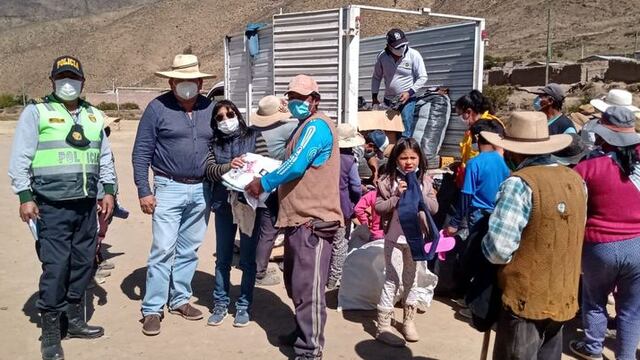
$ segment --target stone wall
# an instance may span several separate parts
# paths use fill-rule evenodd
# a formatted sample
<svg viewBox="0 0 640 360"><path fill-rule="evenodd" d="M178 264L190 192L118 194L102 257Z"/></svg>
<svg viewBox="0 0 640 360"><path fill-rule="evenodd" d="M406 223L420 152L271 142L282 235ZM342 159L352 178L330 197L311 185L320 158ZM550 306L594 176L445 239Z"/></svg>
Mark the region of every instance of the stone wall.
<svg viewBox="0 0 640 360"><path fill-rule="evenodd" d="M640 82L640 62L634 61L628 61L610 60L608 68L605 74L605 80L610 81L618 81L627 83L631 83Z"/></svg>

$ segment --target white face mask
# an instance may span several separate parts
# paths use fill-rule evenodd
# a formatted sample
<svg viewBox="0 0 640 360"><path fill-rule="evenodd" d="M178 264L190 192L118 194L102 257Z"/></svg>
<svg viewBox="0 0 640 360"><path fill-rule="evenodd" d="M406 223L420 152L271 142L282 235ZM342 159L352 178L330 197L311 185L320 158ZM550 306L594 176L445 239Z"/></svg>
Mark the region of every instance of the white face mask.
<svg viewBox="0 0 640 360"><path fill-rule="evenodd" d="M219 122L217 124L219 130L223 133L229 135L235 132L239 127L239 121L236 116Z"/></svg>
<svg viewBox="0 0 640 360"><path fill-rule="evenodd" d="M66 78L62 79L54 80L55 88L55 95L64 101L71 101L76 100L79 96L81 92L82 88L83 81Z"/></svg>
<svg viewBox="0 0 640 360"><path fill-rule="evenodd" d="M403 46L397 49L393 48L390 48L390 50L394 55L398 56L402 56L404 54L406 47L407 46Z"/></svg>
<svg viewBox="0 0 640 360"><path fill-rule="evenodd" d="M175 86L176 90L176 95L180 98L184 100L189 100L195 97L198 93L198 84L194 82L188 81L184 81L179 83Z"/></svg>

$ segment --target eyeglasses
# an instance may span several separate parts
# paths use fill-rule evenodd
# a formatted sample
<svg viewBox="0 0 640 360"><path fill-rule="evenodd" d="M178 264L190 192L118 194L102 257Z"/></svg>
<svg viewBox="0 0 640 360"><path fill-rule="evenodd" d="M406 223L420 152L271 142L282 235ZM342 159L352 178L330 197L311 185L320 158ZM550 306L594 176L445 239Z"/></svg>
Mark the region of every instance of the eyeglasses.
<svg viewBox="0 0 640 360"><path fill-rule="evenodd" d="M236 116L235 112L231 111L229 111L225 114L223 113L219 113L213 118L218 122L219 122L225 119L228 119L236 117Z"/></svg>

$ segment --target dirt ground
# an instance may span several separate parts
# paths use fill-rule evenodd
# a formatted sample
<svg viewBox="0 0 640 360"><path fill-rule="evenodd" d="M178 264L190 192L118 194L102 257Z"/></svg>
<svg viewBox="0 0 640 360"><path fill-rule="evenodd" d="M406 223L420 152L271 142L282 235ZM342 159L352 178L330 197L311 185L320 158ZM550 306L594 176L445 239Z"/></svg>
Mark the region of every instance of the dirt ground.
<svg viewBox="0 0 640 360"><path fill-rule="evenodd" d="M287 298L283 285L268 287L256 287L252 323L248 328L238 329L232 327L231 317L220 327L207 327L205 319L193 322L168 314L162 323L162 333L154 338L141 334L140 311L141 295L144 291L145 267L151 240L151 219L139 210L132 174L130 155L137 122L124 120L120 130L113 131L111 136L120 183L122 204L132 212L128 220L115 219L107 235L108 255L117 266L106 282L88 293L90 323L105 326L106 336L93 340L67 340L62 343L68 359L267 359L286 359L292 354L291 349L277 346L277 336L293 329L291 301ZM449 299L437 299L426 313L418 316L417 321L421 341L405 348L393 349L377 343L373 338L375 313L367 311L336 311L337 295L330 292L326 338L325 359L421 359L479 359L483 336L455 316L455 309ZM6 176L0 183L0 197L6 200L0 208L0 224L2 244L0 250L0 359L39 359L39 316L35 305L40 267L34 249L34 242L28 229L18 218L18 199L11 192ZM215 235L211 225L199 253L200 260L193 284L195 305L207 314L212 302ZM9 154L15 122L3 121L0 125L0 174L6 174ZM240 272L236 268L232 272L232 296L237 296ZM575 325L565 331L565 344L574 337ZM402 310L396 309L396 319L400 319Z"/></svg>

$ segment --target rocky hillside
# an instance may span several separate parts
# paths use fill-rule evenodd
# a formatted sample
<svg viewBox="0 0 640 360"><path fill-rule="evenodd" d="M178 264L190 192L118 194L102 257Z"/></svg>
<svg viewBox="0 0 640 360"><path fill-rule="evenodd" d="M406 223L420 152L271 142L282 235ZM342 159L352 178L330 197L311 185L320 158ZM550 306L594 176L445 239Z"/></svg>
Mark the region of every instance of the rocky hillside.
<svg viewBox="0 0 640 360"><path fill-rule="evenodd" d="M267 21L282 8L285 12L332 8L346 5L353 2L328 0L236 0L232 1L204 0L3 0L0 4L0 92L19 92L24 87L29 95L38 96L49 89L48 75L52 59L63 53L75 54L83 61L88 77L87 90L94 91L110 88L113 81L120 86L160 86L164 81L153 76L154 71L168 66L174 54L189 49L200 57L203 69L222 77L222 41L225 35L241 31L248 22ZM488 54L503 59L542 59L545 52L546 13L544 0L424 0L380 0L359 2L378 6L406 8L430 7L436 12L485 17L489 36ZM585 53L629 53L633 52L635 31L640 31L638 0L618 0L613 7L611 0L566 0L552 3L553 18L554 59L577 59L584 44ZM432 17L395 16L384 13L366 12L362 14L364 35L382 34L392 25L409 30L442 22Z"/></svg>

